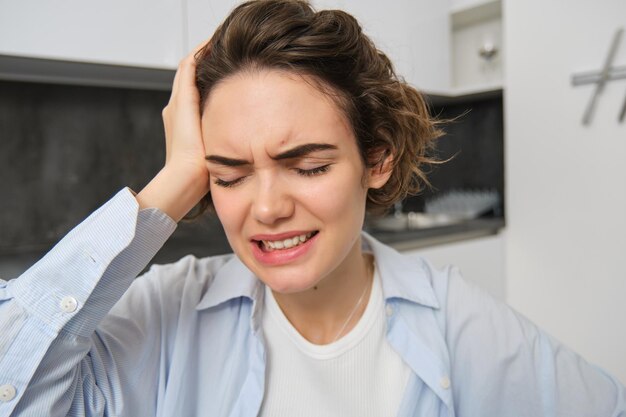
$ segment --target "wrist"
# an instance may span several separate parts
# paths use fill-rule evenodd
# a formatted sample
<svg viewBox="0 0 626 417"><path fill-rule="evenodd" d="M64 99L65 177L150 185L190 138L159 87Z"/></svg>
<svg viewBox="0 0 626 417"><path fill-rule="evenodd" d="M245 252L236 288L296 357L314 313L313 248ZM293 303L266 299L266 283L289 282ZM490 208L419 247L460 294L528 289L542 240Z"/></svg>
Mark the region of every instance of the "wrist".
<svg viewBox="0 0 626 417"><path fill-rule="evenodd" d="M135 196L141 208L158 208L177 222L181 220L206 194L209 190L209 178L208 171L204 170L194 174L186 173L166 166Z"/></svg>

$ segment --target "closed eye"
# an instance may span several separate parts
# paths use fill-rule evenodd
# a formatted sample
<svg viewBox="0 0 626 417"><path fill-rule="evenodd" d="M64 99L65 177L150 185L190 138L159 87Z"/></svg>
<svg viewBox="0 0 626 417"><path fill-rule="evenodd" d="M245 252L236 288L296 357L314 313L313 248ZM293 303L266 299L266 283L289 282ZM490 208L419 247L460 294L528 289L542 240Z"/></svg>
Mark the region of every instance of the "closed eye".
<svg viewBox="0 0 626 417"><path fill-rule="evenodd" d="M306 176L312 176L321 174L327 172L329 169L331 164L321 166L310 169L294 168L299 175Z"/></svg>
<svg viewBox="0 0 626 417"><path fill-rule="evenodd" d="M228 181L217 178L214 180L214 184L218 185L218 186L226 188L235 186L242 182L247 177L245 176L229 181Z"/></svg>
<svg viewBox="0 0 626 417"><path fill-rule="evenodd" d="M309 169L295 168L294 169L299 175L304 176L311 176L320 175L326 172L330 169L331 164L327 164L321 166ZM214 184L226 188L232 187L238 185L244 181L248 176L243 176L232 180L224 180L217 178L214 180Z"/></svg>

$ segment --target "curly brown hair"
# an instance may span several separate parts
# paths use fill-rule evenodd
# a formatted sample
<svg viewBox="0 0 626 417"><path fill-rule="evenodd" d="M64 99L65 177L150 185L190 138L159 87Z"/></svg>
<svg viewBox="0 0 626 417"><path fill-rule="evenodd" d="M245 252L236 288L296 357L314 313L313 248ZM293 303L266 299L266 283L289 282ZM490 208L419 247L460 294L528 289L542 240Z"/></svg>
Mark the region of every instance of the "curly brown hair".
<svg viewBox="0 0 626 417"><path fill-rule="evenodd" d="M382 164L388 156L392 155L391 176L383 188L367 190L367 212L380 213L408 195L419 193L428 182L424 167L436 162L430 154L435 139L442 134L437 120L430 117L426 103L421 94L397 75L389 58L365 35L356 19L348 13L338 10L315 11L308 2L297 0L251 0L236 7L216 31L207 45L196 54L197 65L196 80L203 107L211 91L219 82L236 73L266 69L287 70L314 80L320 90L331 96L345 113L356 137L361 157L366 167L375 167ZM213 206L209 193L200 203L200 213Z"/></svg>

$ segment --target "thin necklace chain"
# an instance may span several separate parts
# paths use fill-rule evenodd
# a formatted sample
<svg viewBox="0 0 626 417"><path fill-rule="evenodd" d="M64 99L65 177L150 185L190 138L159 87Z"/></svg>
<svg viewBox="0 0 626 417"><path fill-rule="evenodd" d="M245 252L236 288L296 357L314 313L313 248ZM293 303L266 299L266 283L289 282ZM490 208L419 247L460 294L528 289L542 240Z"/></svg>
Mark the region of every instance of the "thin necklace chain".
<svg viewBox="0 0 626 417"><path fill-rule="evenodd" d="M369 285L366 284L362 293L354 307L346 320L334 339L331 343L336 342L342 334L361 304L368 289ZM371 266L369 262L368 265L368 278L369 278Z"/></svg>

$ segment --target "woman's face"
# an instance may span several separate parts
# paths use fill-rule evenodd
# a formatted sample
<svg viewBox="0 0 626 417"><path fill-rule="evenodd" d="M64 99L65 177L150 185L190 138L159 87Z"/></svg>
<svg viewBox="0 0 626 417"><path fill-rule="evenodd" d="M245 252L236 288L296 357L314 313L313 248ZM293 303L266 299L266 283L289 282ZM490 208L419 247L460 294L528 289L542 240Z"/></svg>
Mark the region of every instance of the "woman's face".
<svg viewBox="0 0 626 417"><path fill-rule="evenodd" d="M363 183L365 171L354 136L344 115L330 98L299 76L284 71L267 70L253 73L241 73L223 80L211 93L203 113L202 128L210 175L212 200L233 251L257 276L275 291L285 293L304 291L333 274L342 273L360 255L360 232L364 217L367 188L373 186L380 187L386 178L368 172Z"/></svg>

